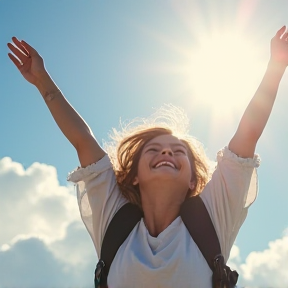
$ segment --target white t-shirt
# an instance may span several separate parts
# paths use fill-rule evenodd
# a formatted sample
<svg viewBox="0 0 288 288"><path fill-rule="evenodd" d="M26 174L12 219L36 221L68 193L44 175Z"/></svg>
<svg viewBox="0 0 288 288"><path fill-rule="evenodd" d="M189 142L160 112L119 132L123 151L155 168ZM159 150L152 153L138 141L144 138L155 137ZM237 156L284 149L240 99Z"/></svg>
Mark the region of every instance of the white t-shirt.
<svg viewBox="0 0 288 288"><path fill-rule="evenodd" d="M125 288L152 287L211 288L211 279L212 273L204 257L191 237L180 216L155 238L150 235L142 219L134 228L128 237L119 249L112 263L108 277L108 288ZM225 261L229 258L230 251L240 228L246 217L248 208L256 198L258 187L256 168L260 163L260 159L257 154L251 159L240 158L226 147L217 153L217 167L214 172L211 179L206 186L200 196L205 204L214 225ZM115 214L127 201L122 195L118 187L112 166L107 155L93 165L73 171L69 174L68 180L77 184L77 195L81 216L86 227L92 238L98 256L99 256L104 235L109 224Z"/></svg>

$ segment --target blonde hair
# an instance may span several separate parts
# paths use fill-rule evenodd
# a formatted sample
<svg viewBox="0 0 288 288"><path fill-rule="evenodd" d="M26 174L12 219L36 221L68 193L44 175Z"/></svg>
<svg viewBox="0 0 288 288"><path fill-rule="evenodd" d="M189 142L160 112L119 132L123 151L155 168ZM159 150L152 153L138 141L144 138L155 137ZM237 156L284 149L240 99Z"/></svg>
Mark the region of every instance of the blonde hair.
<svg viewBox="0 0 288 288"><path fill-rule="evenodd" d="M207 183L210 177L208 161L202 144L188 133L189 121L187 116L183 110L170 104L163 106L148 118L138 118L126 124L121 123L121 131L114 129L110 135L111 141L103 144L110 158L116 175L117 182L124 197L126 197L131 203L136 204L141 208L141 201L140 192L138 186L133 185L134 180L138 172L138 163L143 148L147 142L160 135L173 135L183 142L187 148L195 185L194 189L187 192L187 197L200 194Z"/></svg>

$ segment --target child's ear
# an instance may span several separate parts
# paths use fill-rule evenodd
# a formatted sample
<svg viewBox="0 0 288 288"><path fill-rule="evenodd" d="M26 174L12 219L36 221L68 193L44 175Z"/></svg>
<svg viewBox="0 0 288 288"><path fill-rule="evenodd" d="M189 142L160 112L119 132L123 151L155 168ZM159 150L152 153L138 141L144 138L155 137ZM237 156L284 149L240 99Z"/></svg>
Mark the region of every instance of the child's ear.
<svg viewBox="0 0 288 288"><path fill-rule="evenodd" d="M132 184L135 185L139 184L139 181L137 176L136 175Z"/></svg>
<svg viewBox="0 0 288 288"><path fill-rule="evenodd" d="M194 190L194 189L196 185L194 180L191 180L189 186L190 190Z"/></svg>

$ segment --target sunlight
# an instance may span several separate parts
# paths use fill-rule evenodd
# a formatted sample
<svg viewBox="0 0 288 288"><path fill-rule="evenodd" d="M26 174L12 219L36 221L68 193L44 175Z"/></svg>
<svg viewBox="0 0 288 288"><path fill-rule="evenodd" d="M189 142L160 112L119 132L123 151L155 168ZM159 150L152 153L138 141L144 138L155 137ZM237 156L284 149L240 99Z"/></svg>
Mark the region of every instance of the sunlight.
<svg viewBox="0 0 288 288"><path fill-rule="evenodd" d="M240 33L220 31L200 38L191 53L190 66L191 71L188 77L196 98L200 103L211 106L213 110L215 109L223 114L230 114L231 110L238 113L240 108L243 113L243 108L247 105L249 100L257 88L259 81L259 77L264 73L263 65L260 60L258 48L254 46L244 37L240 37Z"/></svg>
<svg viewBox="0 0 288 288"><path fill-rule="evenodd" d="M182 39L180 35L172 36L162 31L158 31L148 26L141 26L141 32L156 40L160 44L163 60L143 61L140 67L148 73L169 77L169 84L179 105L183 105L189 114L201 119L200 126L209 127L209 141L213 142L224 137L233 134L246 107L256 91L265 71L269 55L269 42L262 42L258 36L254 36L253 31L249 31L242 12L232 26L224 15L220 22L212 17L208 22L199 9L180 9L175 3L175 10L187 30L191 33L190 37ZM197 20L197 25L190 19ZM169 55L168 61L164 56Z"/></svg>
<svg viewBox="0 0 288 288"><path fill-rule="evenodd" d="M198 105L206 107L210 110L216 110L216 114L221 113L221 116L228 115L232 113L233 115L242 113L255 92L264 73L269 54L264 60L262 55L268 53L269 46L265 46L266 51L263 51L263 43L258 43L250 37L239 28L235 27L223 28L206 28L202 26L191 35L191 40L185 43L178 42L164 34L145 27L141 27L142 32L146 33L151 37L155 39L165 47L171 50L176 55L171 57L169 62L157 61L141 63L141 68L146 70L150 73L155 73L165 75L181 75L182 79L179 85L180 88L179 95L187 95L186 101L193 99L193 106Z"/></svg>

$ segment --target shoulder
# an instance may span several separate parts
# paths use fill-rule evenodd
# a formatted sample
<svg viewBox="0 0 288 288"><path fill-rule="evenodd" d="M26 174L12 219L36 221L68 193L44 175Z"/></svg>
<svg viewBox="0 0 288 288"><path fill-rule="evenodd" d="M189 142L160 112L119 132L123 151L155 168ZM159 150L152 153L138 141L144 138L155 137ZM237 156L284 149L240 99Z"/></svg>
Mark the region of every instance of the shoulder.
<svg viewBox="0 0 288 288"><path fill-rule="evenodd" d="M248 208L256 199L258 191L258 178L256 169L260 164L260 157L256 153L253 158L241 158L231 151L226 147L217 152L217 164L210 180L200 195L208 211L216 230L217 234L225 260L227 260L231 248L240 228L246 217Z"/></svg>
<svg viewBox="0 0 288 288"><path fill-rule="evenodd" d="M80 213L83 221L95 245L98 256L100 256L101 247L103 239L109 224L113 218L115 214L128 200L123 196L118 187L114 171L109 158L106 154L102 159L84 168L77 168L69 174L67 180L75 183Z"/></svg>
<svg viewBox="0 0 288 288"><path fill-rule="evenodd" d="M77 183L81 181L87 181L85 180L92 178L89 176L93 176L95 177L104 172L110 169L112 170L112 165L109 158L107 154L105 154L100 160L85 167L86 168L78 167L72 171L73 172L68 173L67 180L68 181L75 183Z"/></svg>

